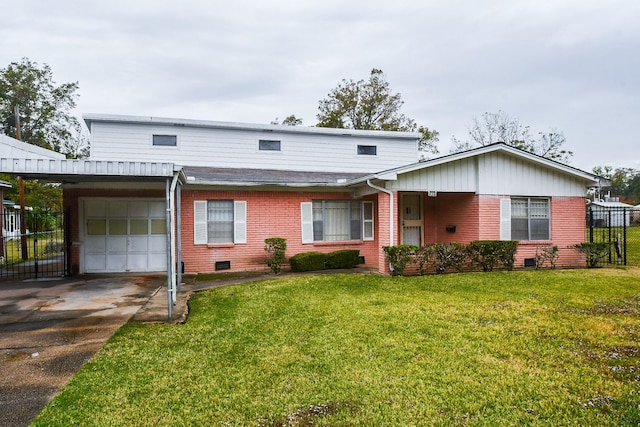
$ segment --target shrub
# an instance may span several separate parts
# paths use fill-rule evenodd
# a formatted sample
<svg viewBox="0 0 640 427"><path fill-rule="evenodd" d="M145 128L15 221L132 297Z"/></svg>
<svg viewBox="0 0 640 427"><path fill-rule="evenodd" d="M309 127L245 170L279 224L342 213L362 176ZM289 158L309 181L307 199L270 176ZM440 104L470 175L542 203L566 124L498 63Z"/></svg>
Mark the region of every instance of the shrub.
<svg viewBox="0 0 640 427"><path fill-rule="evenodd" d="M286 258L285 254L287 246L286 239L274 237L275 238L267 238L265 241L265 245L264 249L266 253L266 261L267 265L275 274L279 274L282 266Z"/></svg>
<svg viewBox="0 0 640 427"><path fill-rule="evenodd" d="M512 241L478 240L480 241L474 241L469 244L467 249L470 257L473 264L485 271L491 271L498 266L502 266L509 270L513 269L515 261L515 253L517 249L518 241Z"/></svg>
<svg viewBox="0 0 640 427"><path fill-rule="evenodd" d="M536 262L536 269L541 268L548 261L551 269L555 269L558 256L558 247L554 245L555 246L548 246L540 248L538 246L536 249L536 254L535 258Z"/></svg>
<svg viewBox="0 0 640 427"><path fill-rule="evenodd" d="M418 247L413 245L399 245L395 246L386 246L382 248L386 254L388 262L391 264L392 270L392 274L400 276L402 275L407 264L418 249Z"/></svg>
<svg viewBox="0 0 640 427"><path fill-rule="evenodd" d="M321 270L325 268L326 264L326 254L318 252L303 252L295 255L289 259L289 262L292 270L298 272Z"/></svg>
<svg viewBox="0 0 640 427"><path fill-rule="evenodd" d="M359 250L354 250L346 249L332 252L326 255L326 267L332 269L353 268L359 264Z"/></svg>
<svg viewBox="0 0 640 427"><path fill-rule="evenodd" d="M466 246L460 243L437 243L428 246L426 249L429 251L432 262L436 272L440 274L451 268L455 269L457 271L461 271L468 257Z"/></svg>
<svg viewBox="0 0 640 427"><path fill-rule="evenodd" d="M590 269L591 268L598 266L602 261L609 253L610 249L610 242L585 242L579 244L573 245L575 249L586 257L587 265Z"/></svg>

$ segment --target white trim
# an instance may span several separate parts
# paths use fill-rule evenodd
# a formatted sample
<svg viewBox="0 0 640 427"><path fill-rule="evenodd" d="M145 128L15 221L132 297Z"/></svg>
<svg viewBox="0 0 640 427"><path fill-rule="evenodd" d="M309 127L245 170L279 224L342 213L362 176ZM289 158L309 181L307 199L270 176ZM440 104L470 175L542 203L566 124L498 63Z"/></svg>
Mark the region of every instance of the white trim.
<svg viewBox="0 0 640 427"><path fill-rule="evenodd" d="M194 235L194 245L207 244L207 237L208 233L207 226L207 201L198 200L194 202L194 219L193 223Z"/></svg>
<svg viewBox="0 0 640 427"><path fill-rule="evenodd" d="M500 240L511 240L511 198L501 198L500 201Z"/></svg>
<svg viewBox="0 0 640 427"><path fill-rule="evenodd" d="M314 242L313 233L313 202L301 202L301 238L302 244L310 244Z"/></svg>
<svg viewBox="0 0 640 427"><path fill-rule="evenodd" d="M234 244L247 244L247 201L234 201Z"/></svg>
<svg viewBox="0 0 640 427"><path fill-rule="evenodd" d="M374 203L371 201L362 201L362 224L363 222L362 239L364 241L371 241L375 240L375 218ZM369 206L371 214L371 219L365 219L365 213L366 209L365 206ZM367 236L367 225L371 226L370 227L370 236Z"/></svg>

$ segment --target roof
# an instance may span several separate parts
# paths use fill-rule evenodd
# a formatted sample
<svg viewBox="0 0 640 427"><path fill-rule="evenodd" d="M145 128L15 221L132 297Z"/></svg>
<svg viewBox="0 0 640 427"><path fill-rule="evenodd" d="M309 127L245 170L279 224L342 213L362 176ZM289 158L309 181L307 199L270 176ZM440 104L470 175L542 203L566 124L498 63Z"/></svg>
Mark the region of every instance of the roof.
<svg viewBox="0 0 640 427"><path fill-rule="evenodd" d="M60 160L66 158L63 154L28 143L8 136L0 133L0 157L25 157L35 159L35 158L46 159L56 159Z"/></svg>
<svg viewBox="0 0 640 427"><path fill-rule="evenodd" d="M243 186L272 185L297 187L318 186L343 186L355 179L361 177L362 173L307 172L264 169L225 168L203 167L184 167L187 184L210 185L232 185Z"/></svg>
<svg viewBox="0 0 640 427"><path fill-rule="evenodd" d="M57 182L90 182L103 181L107 178L118 181L127 180L134 178L138 180L163 180L174 176L174 172L180 172L181 168L177 167L172 163L144 162L114 161L70 160L57 160L18 158L0 158L0 173L6 173L19 175L25 178L42 179Z"/></svg>
<svg viewBox="0 0 640 427"><path fill-rule="evenodd" d="M602 185L601 182L608 182L608 181L595 175L570 166L535 154L510 146L501 142L461 152L443 156L371 174L360 178L354 183L363 182L370 179L389 180L393 180L397 179L397 175L415 171L481 155L498 151L533 162L578 178L594 186Z"/></svg>
<svg viewBox="0 0 640 427"><path fill-rule="evenodd" d="M590 203L597 206L606 207L614 207L629 208L633 208L634 206L629 204L617 201L605 201L595 200Z"/></svg>
<svg viewBox="0 0 640 427"><path fill-rule="evenodd" d="M231 122L186 119L143 116L114 115L97 114L88 113L82 116L90 131L92 123L98 123L143 124L182 127L235 130L258 131L322 135L334 135L375 138L406 139L418 140L422 135L418 132L409 132L347 129L340 129L317 127L262 124L255 124Z"/></svg>

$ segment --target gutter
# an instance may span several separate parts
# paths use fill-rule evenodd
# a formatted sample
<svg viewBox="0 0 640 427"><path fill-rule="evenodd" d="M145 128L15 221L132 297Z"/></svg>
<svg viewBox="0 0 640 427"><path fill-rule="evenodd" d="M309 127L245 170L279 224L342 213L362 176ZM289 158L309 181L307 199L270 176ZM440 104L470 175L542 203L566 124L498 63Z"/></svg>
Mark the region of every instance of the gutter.
<svg viewBox="0 0 640 427"><path fill-rule="evenodd" d="M393 192L384 188L377 186L372 183L370 179L367 179L366 182L368 186L378 191L384 192L389 195L390 199L389 220L389 246L394 246L394 201L394 197ZM389 263L390 270L392 271L394 270L393 265Z"/></svg>

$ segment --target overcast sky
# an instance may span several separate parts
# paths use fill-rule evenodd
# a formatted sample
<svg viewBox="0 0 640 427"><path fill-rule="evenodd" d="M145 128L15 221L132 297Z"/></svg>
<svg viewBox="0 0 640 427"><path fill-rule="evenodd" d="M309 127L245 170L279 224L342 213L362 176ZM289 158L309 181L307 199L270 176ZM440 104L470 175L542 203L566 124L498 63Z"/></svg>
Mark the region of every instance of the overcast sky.
<svg viewBox="0 0 640 427"><path fill-rule="evenodd" d="M554 129L563 132L574 155L571 165L589 171L596 164L640 168L640 0L468 0L464 1L392 0L326 0L136 1L19 0L2 4L3 24L0 28L0 69L23 58L51 66L56 83L79 82L78 115L85 113L124 114L256 123L264 123L293 114L303 119L303 125L315 125L318 103L343 79L367 79L372 68L382 68L393 91L402 93L404 115L440 132L439 153L449 153L452 135L465 140L472 117L501 110L530 127L533 134Z"/></svg>

